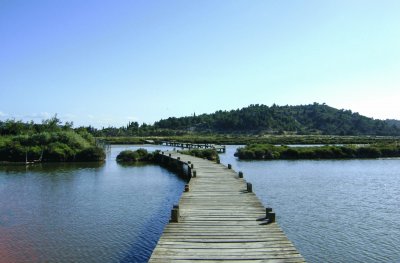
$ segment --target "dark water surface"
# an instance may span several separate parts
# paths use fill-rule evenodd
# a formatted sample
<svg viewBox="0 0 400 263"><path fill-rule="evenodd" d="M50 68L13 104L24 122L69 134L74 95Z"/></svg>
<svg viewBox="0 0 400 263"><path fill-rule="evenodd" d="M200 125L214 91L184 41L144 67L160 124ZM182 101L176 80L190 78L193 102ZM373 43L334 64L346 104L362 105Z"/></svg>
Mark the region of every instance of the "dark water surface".
<svg viewBox="0 0 400 263"><path fill-rule="evenodd" d="M122 145L112 147L105 164L53 164L25 167L0 167L0 262L146 262L169 218L171 206L179 200L184 184L177 176L156 165L134 166L120 166L115 161L116 154L125 149L134 149L139 147ZM236 171L243 171L247 180L253 183L253 189L265 205L273 207L277 215L278 223L308 262L400 262L400 159L320 161L239 161L232 156L237 146L227 146L227 153L220 156L223 164L231 163ZM171 149L170 147L146 146L149 150L160 149Z"/></svg>
<svg viewBox="0 0 400 263"><path fill-rule="evenodd" d="M119 151L130 147L124 146L113 146L105 164L45 164L26 167L16 166L0 167L0 262L146 262L151 253L169 218L172 205L178 201L185 183L168 171L156 165L134 166L120 166L114 160Z"/></svg>

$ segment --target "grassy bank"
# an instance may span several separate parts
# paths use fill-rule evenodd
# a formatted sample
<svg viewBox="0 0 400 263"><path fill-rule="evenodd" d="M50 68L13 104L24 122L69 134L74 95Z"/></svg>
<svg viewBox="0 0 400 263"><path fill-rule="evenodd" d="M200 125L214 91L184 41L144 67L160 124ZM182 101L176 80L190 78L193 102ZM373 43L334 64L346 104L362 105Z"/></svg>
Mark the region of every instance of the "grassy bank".
<svg viewBox="0 0 400 263"><path fill-rule="evenodd" d="M336 146L327 146L299 147L277 146L267 144L251 144L243 148L239 148L235 154L239 159L246 160L263 160L286 159L340 159L363 158L373 158L396 157L400 157L400 146L396 143L391 144L376 144L360 146L358 145Z"/></svg>

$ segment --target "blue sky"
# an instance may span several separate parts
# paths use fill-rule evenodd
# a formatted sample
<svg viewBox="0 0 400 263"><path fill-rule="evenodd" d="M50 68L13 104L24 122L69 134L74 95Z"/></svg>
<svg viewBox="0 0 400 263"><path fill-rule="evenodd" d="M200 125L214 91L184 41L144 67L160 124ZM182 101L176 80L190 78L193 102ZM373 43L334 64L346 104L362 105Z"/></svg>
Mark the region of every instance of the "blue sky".
<svg viewBox="0 0 400 263"><path fill-rule="evenodd" d="M73 121L75 125L118 126L134 121L150 123L163 118L234 109L258 103L263 104L293 105L317 102L352 110L367 116L382 119L400 117L400 1L337 0L333 1L271 1L223 1L192 0L171 1L35 0L0 0L0 119L12 118L38 121L56 114L64 121Z"/></svg>

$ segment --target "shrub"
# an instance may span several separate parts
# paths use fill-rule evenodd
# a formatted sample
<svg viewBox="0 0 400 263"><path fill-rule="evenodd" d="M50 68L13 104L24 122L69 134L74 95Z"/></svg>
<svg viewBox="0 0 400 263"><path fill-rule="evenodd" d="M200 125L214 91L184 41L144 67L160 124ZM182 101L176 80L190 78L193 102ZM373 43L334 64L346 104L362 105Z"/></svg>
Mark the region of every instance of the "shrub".
<svg viewBox="0 0 400 263"><path fill-rule="evenodd" d="M26 154L27 148L22 146L21 145L19 141L12 140L5 143L3 147L1 148L0 152L0 156L1 160L8 161L25 161Z"/></svg>
<svg viewBox="0 0 400 263"><path fill-rule="evenodd" d="M281 157L285 159L298 159L299 155L297 150L292 148L288 148L284 150L281 153Z"/></svg>
<svg viewBox="0 0 400 263"><path fill-rule="evenodd" d="M153 154L147 152L149 151L146 150L141 148L135 151L129 150L125 150L119 153L116 159L117 159L117 162L122 162L126 163L142 161L149 161L153 160Z"/></svg>
<svg viewBox="0 0 400 263"><path fill-rule="evenodd" d="M44 157L43 157L45 161L56 161L54 162L61 161L71 161L75 159L75 151L68 146L67 144L59 142L56 142L49 144L46 148L44 152Z"/></svg>
<svg viewBox="0 0 400 263"><path fill-rule="evenodd" d="M219 159L219 156L217 151L214 149L191 149L193 150L180 151L180 153L189 155L201 158L205 158L209 160L216 161L220 160Z"/></svg>
<svg viewBox="0 0 400 263"><path fill-rule="evenodd" d="M106 156L103 149L99 147L94 146L92 147L86 148L77 153L75 159L77 161L102 161L104 160Z"/></svg>
<svg viewBox="0 0 400 263"><path fill-rule="evenodd" d="M361 147L357 149L357 157L362 158L377 158L381 156L381 154L380 150L374 147Z"/></svg>

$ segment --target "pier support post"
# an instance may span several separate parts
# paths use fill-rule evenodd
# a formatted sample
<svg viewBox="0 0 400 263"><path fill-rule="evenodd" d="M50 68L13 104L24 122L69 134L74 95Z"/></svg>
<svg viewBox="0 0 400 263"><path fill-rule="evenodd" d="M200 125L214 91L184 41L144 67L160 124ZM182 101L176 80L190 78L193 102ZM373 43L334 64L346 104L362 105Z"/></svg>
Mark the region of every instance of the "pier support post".
<svg viewBox="0 0 400 263"><path fill-rule="evenodd" d="M272 212L272 208L267 207L266 209L266 213L265 217L258 218L257 221L264 221L259 225L264 225L269 224L275 222L276 218L276 216L275 212Z"/></svg>
<svg viewBox="0 0 400 263"><path fill-rule="evenodd" d="M197 174L196 170L192 170L192 177L195 178L196 178Z"/></svg>
<svg viewBox="0 0 400 263"><path fill-rule="evenodd" d="M239 171L238 176L239 178L243 178L243 172L241 171Z"/></svg>
<svg viewBox="0 0 400 263"><path fill-rule="evenodd" d="M276 217L275 212L270 211L272 212L267 213L267 219L268 219L270 223L275 222Z"/></svg>
<svg viewBox="0 0 400 263"><path fill-rule="evenodd" d="M186 184L185 187L184 191L187 192L189 192L189 184Z"/></svg>
<svg viewBox="0 0 400 263"><path fill-rule="evenodd" d="M191 166L192 170L194 168L194 164L191 164L190 168Z"/></svg>
<svg viewBox="0 0 400 263"><path fill-rule="evenodd" d="M177 223L179 222L179 216L180 218L179 209L179 205L174 205L172 210L171 211L171 217L170 222Z"/></svg>
<svg viewBox="0 0 400 263"><path fill-rule="evenodd" d="M228 169L231 169L232 167L232 165L230 164L228 164Z"/></svg>
<svg viewBox="0 0 400 263"><path fill-rule="evenodd" d="M252 193L253 192L252 188L252 184L248 182L247 183L247 192Z"/></svg>

